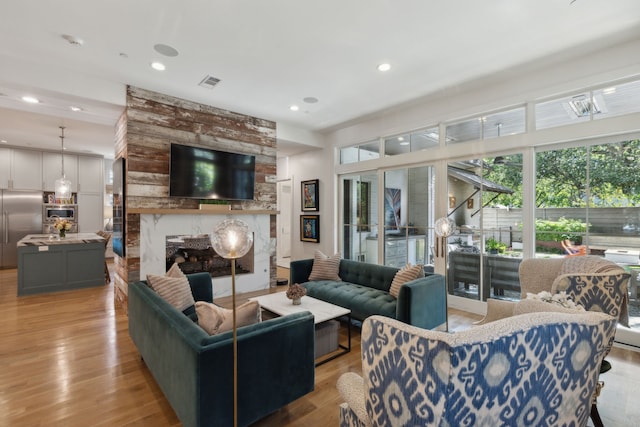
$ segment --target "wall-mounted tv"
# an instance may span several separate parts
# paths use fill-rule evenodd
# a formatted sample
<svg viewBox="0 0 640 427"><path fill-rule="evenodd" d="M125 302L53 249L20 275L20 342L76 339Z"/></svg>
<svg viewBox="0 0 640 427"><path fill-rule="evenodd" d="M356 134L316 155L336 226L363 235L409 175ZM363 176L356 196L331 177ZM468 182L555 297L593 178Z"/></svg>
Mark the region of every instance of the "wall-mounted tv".
<svg viewBox="0 0 640 427"><path fill-rule="evenodd" d="M255 168L255 156L228 152L183 145L172 143L170 158L170 181L169 194L173 197L179 197L205 199L254 200Z"/></svg>

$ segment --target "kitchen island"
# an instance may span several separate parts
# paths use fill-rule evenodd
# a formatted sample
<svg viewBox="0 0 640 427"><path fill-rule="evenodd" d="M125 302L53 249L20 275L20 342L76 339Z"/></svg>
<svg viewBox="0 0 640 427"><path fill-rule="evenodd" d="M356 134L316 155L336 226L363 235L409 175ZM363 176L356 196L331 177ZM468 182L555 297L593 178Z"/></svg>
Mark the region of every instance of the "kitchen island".
<svg viewBox="0 0 640 427"><path fill-rule="evenodd" d="M45 234L33 234L27 235L17 243L18 257L18 296L67 290L96 286L101 286L105 284L104 268L105 246L105 239L94 233L70 233L61 239L55 235Z"/></svg>

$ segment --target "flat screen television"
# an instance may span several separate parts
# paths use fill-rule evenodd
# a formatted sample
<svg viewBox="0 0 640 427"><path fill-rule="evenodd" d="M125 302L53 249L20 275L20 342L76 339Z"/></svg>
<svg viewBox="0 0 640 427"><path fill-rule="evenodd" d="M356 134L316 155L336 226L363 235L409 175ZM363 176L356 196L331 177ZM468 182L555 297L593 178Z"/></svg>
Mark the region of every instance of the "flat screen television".
<svg viewBox="0 0 640 427"><path fill-rule="evenodd" d="M255 168L255 156L221 151L171 143L170 160L170 185L169 192L170 196L175 197L206 199L254 200Z"/></svg>

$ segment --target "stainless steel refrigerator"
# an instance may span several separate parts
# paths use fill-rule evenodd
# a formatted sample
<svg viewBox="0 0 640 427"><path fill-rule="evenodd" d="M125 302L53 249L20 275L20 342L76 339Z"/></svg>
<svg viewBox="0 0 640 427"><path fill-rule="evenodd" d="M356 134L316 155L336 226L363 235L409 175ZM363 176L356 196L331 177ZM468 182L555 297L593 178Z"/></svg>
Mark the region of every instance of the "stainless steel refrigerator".
<svg viewBox="0 0 640 427"><path fill-rule="evenodd" d="M0 213L2 214L0 222L0 268L13 268L17 267L17 242L23 238L26 234L42 234L42 211L43 199L42 192L36 191L24 191L0 190Z"/></svg>

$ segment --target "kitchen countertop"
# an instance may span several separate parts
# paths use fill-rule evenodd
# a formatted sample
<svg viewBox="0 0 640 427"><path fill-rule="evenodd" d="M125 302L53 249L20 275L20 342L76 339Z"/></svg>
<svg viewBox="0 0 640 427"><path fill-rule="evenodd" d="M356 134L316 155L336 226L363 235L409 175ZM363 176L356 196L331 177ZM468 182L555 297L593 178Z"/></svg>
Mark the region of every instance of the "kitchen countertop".
<svg viewBox="0 0 640 427"><path fill-rule="evenodd" d="M94 233L67 233L65 238L61 239L55 234L29 234L17 242L17 247L34 246L41 246L58 245L71 244L94 243L104 242L105 239Z"/></svg>

